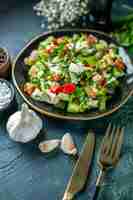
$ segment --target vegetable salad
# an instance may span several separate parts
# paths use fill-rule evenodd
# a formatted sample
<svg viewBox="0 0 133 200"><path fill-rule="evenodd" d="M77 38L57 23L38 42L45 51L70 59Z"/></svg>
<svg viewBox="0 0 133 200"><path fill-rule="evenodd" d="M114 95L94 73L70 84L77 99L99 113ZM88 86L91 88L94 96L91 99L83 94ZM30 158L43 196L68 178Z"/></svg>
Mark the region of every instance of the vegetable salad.
<svg viewBox="0 0 133 200"><path fill-rule="evenodd" d="M29 56L25 58L24 62L28 70L27 81L24 86L24 92L32 98L38 101L45 102L52 104L56 107L64 110L68 112L75 113L87 112L91 109L97 109L101 111L105 111L107 106L107 101L111 99L116 89L120 84L119 77L123 76L125 72L125 65L119 53L119 49L116 45L112 44L108 44L106 41L99 39L93 35L89 34L82 33L80 34L75 34L72 36L64 36L58 37L50 36L39 44L37 49L33 50Z"/></svg>

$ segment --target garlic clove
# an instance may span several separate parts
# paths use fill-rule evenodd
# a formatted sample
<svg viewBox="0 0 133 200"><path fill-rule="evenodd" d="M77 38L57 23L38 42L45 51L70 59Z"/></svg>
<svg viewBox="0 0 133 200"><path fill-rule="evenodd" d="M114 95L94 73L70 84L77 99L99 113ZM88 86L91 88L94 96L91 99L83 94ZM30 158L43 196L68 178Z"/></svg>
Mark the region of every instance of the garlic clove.
<svg viewBox="0 0 133 200"><path fill-rule="evenodd" d="M72 136L68 133L66 133L63 137L61 141L61 146L60 147L64 153L72 155L76 155L77 153L77 149L74 143Z"/></svg>
<svg viewBox="0 0 133 200"><path fill-rule="evenodd" d="M60 144L60 140L56 139L52 140L50 140L44 141L39 144L39 148L42 153L49 153L53 151L58 148Z"/></svg>
<svg viewBox="0 0 133 200"><path fill-rule="evenodd" d="M6 127L8 132L11 139L17 142L20 142L25 143L30 141L36 138L43 126L43 124L42 120L33 110L29 109L27 105L24 103L23 105L22 103L22 108L21 110L16 112L10 116L7 122L7 123Z"/></svg>

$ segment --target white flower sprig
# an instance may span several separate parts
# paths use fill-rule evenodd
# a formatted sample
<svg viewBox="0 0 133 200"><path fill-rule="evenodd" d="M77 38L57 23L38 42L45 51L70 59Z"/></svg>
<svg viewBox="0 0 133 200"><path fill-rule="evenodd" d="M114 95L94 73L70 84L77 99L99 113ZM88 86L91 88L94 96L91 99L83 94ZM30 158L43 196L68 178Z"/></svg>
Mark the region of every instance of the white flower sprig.
<svg viewBox="0 0 133 200"><path fill-rule="evenodd" d="M83 16L87 15L89 13L88 4L89 0L49 0L42 0L37 4L35 5L33 9L35 10L37 15L42 17L47 18L48 24L48 29L50 30L54 30L62 27L72 25L70 26L75 26L78 22L80 17ZM40 27L45 28L45 24L43 21Z"/></svg>

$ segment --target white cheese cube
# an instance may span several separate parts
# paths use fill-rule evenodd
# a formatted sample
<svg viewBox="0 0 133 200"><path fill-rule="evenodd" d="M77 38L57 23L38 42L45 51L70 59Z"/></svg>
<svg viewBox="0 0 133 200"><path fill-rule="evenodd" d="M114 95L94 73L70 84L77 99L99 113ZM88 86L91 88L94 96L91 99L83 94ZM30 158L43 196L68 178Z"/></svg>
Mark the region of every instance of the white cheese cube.
<svg viewBox="0 0 133 200"><path fill-rule="evenodd" d="M79 63L75 64L76 63L71 63L69 67L69 71L77 74L81 74L85 69L83 64Z"/></svg>

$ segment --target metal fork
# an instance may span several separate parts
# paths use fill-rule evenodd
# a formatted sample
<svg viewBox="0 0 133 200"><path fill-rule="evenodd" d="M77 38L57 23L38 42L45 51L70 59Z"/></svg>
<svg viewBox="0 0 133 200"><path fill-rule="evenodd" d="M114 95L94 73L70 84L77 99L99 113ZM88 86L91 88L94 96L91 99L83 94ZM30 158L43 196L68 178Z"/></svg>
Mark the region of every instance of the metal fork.
<svg viewBox="0 0 133 200"><path fill-rule="evenodd" d="M123 141L124 129L125 128L121 128L113 126L110 123L106 131L106 133L101 144L100 150L98 158L98 164L100 168L100 171L96 181L90 186L89 191L89 196L88 200L93 200L97 198L100 187L104 177L107 171L112 168L115 167L118 162L120 158L120 154Z"/></svg>

